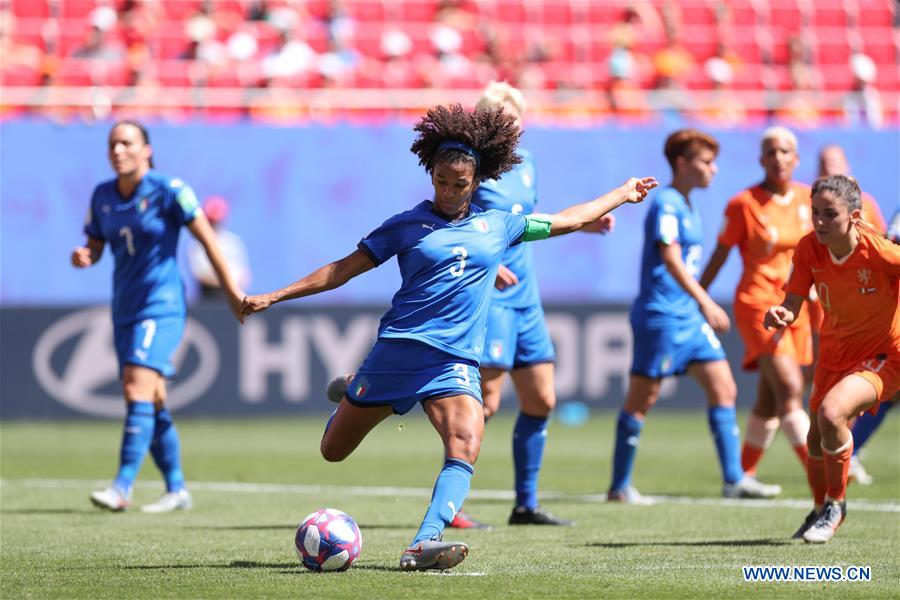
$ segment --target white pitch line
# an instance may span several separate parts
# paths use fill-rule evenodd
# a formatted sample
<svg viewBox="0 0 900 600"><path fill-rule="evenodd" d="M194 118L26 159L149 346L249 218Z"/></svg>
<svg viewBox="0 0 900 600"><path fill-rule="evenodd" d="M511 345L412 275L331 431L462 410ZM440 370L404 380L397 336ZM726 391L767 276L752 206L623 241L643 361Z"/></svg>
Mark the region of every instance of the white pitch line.
<svg viewBox="0 0 900 600"><path fill-rule="evenodd" d="M190 490L259 494L284 494L378 496L387 497L430 497L433 490L429 488L372 486L346 486L266 483L191 481ZM793 508L804 509L809 507L809 500L793 499L735 499L674 496L644 496L656 504L667 504L721 506L745 508ZM107 486L108 480L70 479L0 479L0 486L19 486L33 488L87 488ZM599 503L606 501L606 494L575 494L549 491L539 493L543 499L574 502ZM877 502L865 500L855 500L851 498L849 502L851 509L856 511L900 513L900 504L892 502ZM471 490L469 499L498 500L514 500L514 492L502 490ZM143 488L158 487L158 483L137 482L137 487Z"/></svg>

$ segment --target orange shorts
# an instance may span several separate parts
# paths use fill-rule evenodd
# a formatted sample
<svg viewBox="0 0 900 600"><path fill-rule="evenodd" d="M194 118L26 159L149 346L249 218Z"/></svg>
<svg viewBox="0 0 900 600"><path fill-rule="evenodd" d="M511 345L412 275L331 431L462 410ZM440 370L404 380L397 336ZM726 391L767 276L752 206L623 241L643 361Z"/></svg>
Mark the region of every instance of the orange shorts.
<svg viewBox="0 0 900 600"><path fill-rule="evenodd" d="M802 309L798 318L789 327L782 329L767 329L763 326L764 318L768 308L762 309L744 304L736 303L734 309L736 326L745 346L745 354L741 366L746 370L755 370L759 368L758 360L761 355L791 356L795 358L798 364L803 366L812 364L813 360L811 333L809 319L806 311Z"/></svg>
<svg viewBox="0 0 900 600"><path fill-rule="evenodd" d="M862 377L875 388L878 401L870 410L873 414L877 411L879 403L890 401L900 388L900 354L892 354L884 358L875 358L862 361L852 368L845 370L833 370L820 367L816 369L810 396L809 409L810 413L816 412L826 394L843 379L850 375L856 375Z"/></svg>

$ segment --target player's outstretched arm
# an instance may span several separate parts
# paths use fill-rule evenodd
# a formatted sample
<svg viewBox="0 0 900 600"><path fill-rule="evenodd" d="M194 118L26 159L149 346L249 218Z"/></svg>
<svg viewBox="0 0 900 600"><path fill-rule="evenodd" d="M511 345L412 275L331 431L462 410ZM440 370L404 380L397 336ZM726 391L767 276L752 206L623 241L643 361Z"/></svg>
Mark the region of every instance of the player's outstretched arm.
<svg viewBox="0 0 900 600"><path fill-rule="evenodd" d="M791 293L788 293L785 299L781 305L769 308L764 318L764 327L768 329L773 328L780 329L793 323L802 306L804 300L803 296Z"/></svg>
<svg viewBox="0 0 900 600"><path fill-rule="evenodd" d="M72 253L70 259L72 265L77 268L85 268L91 266L100 260L105 244L102 240L88 237L85 246L75 248Z"/></svg>
<svg viewBox="0 0 900 600"><path fill-rule="evenodd" d="M730 247L719 243L712 255L698 282L703 288L708 290L710 286L715 279L726 260L730 251Z"/></svg>
<svg viewBox="0 0 900 600"><path fill-rule="evenodd" d="M730 320L727 313L710 297L706 291L690 273L682 260L682 250L681 245L677 243L667 244L659 243L659 248L661 259L667 270L676 282L690 295L696 300L704 317L715 332L723 333L730 329Z"/></svg>
<svg viewBox="0 0 900 600"><path fill-rule="evenodd" d="M640 203L646 196L648 192L659 185L656 179L651 177L631 178L621 186L591 201L575 205L547 217L550 221L550 236L564 235L581 229L596 221L622 204L627 203Z"/></svg>
<svg viewBox="0 0 900 600"><path fill-rule="evenodd" d="M226 292L230 308L235 315L240 318L241 301L245 294L236 284L219 245L215 231L202 211L198 211L196 217L188 224L188 228L197 240L203 247L211 265L216 273L221 288Z"/></svg>
<svg viewBox="0 0 900 600"><path fill-rule="evenodd" d="M584 233L597 233L603 235L608 233L612 233L615 227L615 214L609 213L604 215L599 219L587 225L580 230Z"/></svg>
<svg viewBox="0 0 900 600"><path fill-rule="evenodd" d="M355 250L353 253L337 261L331 263L319 269L286 287L270 293L250 296L244 298L239 311L239 318L243 323L243 318L257 312L264 311L273 304L284 301L316 294L339 287L351 279L375 267L371 259L360 250Z"/></svg>

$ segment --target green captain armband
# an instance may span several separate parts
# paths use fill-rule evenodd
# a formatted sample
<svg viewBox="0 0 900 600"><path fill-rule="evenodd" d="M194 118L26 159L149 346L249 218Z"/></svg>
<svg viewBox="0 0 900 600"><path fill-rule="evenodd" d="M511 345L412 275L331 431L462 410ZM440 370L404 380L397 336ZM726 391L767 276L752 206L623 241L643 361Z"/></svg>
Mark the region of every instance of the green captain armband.
<svg viewBox="0 0 900 600"><path fill-rule="evenodd" d="M552 222L549 216L544 214L533 214L525 217L526 221L526 225L524 234L522 240L527 242L545 239L550 237Z"/></svg>
<svg viewBox="0 0 900 600"><path fill-rule="evenodd" d="M176 200L186 215L194 215L200 206L196 195L190 187L184 186L176 193Z"/></svg>

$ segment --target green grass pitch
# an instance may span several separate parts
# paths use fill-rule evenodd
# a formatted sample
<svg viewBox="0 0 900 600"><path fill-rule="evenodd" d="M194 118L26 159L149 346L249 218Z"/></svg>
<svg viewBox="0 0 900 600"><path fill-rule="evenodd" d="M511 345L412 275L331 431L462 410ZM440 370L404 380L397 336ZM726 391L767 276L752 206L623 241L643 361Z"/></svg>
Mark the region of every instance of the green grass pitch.
<svg viewBox="0 0 900 600"><path fill-rule="evenodd" d="M121 424L106 422L0 424L0 597L15 598L684 598L784 597L900 598L900 418L893 413L867 447L865 464L877 481L870 487L850 486L848 519L829 545L810 546L787 539L808 511L806 482L796 459L781 436L761 464L759 478L784 486L783 498L773 503L721 502L718 470L704 412L657 412L650 416L642 438L634 482L643 494L671 497L653 506L607 505L596 500L608 485L614 414L598 413L582 427L551 426L541 483L543 505L553 512L579 521L574 529L505 526L511 506L511 417L503 416L489 423L466 511L496 526L492 532L445 532L445 539L465 540L472 548L466 561L447 573L399 573L399 556L418 526L443 456L438 438L423 416L395 417L380 425L347 462L329 465L317 455L324 418L249 420L179 420L185 467L196 503L193 512L163 515L102 513L88 504L89 491L108 482L116 466ZM361 557L346 574L312 574L300 567L293 549L293 533L300 519L319 507L336 507L356 517L365 539ZM744 582L741 567L747 565L870 566L870 582ZM154 500L163 491L160 479L148 456L135 492L136 505Z"/></svg>

